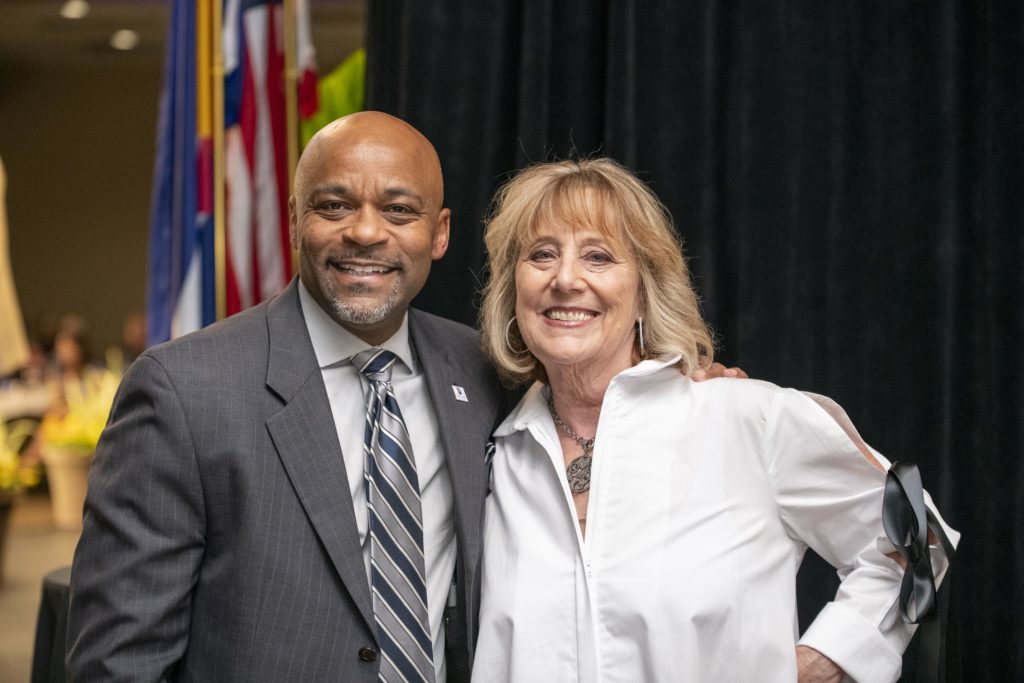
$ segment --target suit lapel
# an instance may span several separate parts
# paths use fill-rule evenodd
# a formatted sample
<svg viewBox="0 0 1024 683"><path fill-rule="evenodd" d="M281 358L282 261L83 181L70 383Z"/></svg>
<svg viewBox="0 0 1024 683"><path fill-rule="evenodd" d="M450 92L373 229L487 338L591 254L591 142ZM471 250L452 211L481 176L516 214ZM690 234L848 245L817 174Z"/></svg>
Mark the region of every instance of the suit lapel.
<svg viewBox="0 0 1024 683"><path fill-rule="evenodd" d="M497 410L494 397L484 386L479 377L473 377L460 360L450 356L451 344L427 317L412 308L410 314L410 333L426 377L429 393L435 412L453 492L456 528L459 546L459 563L470 586L474 578L481 540L483 501L486 489L486 469L484 463L484 446ZM464 389L466 401L457 400L454 387Z"/></svg>
<svg viewBox="0 0 1024 683"><path fill-rule="evenodd" d="M267 421L267 426L280 458L305 511L339 576L369 626L375 630L371 599L344 462L327 394L302 315L296 279L287 290L269 306L268 315L270 345L267 385L285 401L285 406Z"/></svg>

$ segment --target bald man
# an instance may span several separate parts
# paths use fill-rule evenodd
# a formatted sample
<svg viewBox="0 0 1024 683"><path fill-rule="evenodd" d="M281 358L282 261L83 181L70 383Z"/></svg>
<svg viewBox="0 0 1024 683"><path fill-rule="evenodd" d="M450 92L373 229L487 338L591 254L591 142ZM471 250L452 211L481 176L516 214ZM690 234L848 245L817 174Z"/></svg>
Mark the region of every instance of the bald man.
<svg viewBox="0 0 1024 683"><path fill-rule="evenodd" d="M126 374L91 470L83 532L73 562L67 664L71 681L375 681L389 670L371 592L371 554L363 448L367 383L349 359L372 346L395 353L392 384L411 439L422 509L423 568L432 666L423 680L468 680L479 581L477 573L486 473L483 456L490 431L510 406L471 329L408 307L448 245L450 214L443 206L442 173L434 147L410 125L382 113L366 112L339 119L312 139L299 161L290 208L291 238L299 253L300 274L279 297L197 333L146 351Z"/></svg>

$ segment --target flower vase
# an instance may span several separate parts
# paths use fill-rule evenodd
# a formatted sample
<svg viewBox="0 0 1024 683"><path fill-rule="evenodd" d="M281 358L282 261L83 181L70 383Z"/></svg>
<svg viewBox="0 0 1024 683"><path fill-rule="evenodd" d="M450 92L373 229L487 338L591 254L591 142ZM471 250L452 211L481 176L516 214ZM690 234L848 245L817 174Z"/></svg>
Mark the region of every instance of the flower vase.
<svg viewBox="0 0 1024 683"><path fill-rule="evenodd" d="M88 471L93 459L93 450L81 448L46 445L42 450L42 458L45 465L51 500L54 524L58 529L72 531L81 529L83 509L87 486Z"/></svg>

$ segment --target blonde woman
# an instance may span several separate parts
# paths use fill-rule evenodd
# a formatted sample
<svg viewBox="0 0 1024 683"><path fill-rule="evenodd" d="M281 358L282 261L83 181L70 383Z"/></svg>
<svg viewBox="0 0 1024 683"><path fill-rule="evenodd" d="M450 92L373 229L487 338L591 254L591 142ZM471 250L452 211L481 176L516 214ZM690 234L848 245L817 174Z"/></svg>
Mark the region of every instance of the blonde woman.
<svg viewBox="0 0 1024 683"><path fill-rule="evenodd" d="M546 163L524 170L499 192L486 232L491 274L482 305L481 326L486 350L507 380L533 383L516 410L497 428L486 514L480 628L473 673L477 681L726 681L897 680L911 629L898 618L896 607L902 571L881 528L882 494L888 461L861 442L840 409L828 400L753 380L691 381L690 376L712 362L713 347L668 213L643 182L610 159ZM798 641L794 576L808 546L835 565L843 580L838 594Z"/></svg>

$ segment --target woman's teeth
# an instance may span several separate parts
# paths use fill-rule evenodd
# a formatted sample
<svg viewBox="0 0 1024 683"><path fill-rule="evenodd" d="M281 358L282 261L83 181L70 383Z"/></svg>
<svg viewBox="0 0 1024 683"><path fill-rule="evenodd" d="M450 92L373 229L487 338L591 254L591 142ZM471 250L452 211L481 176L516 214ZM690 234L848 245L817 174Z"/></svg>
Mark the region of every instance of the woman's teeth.
<svg viewBox="0 0 1024 683"><path fill-rule="evenodd" d="M595 317L593 313L578 311L550 310L545 315L550 319L561 321L578 322L588 320Z"/></svg>

